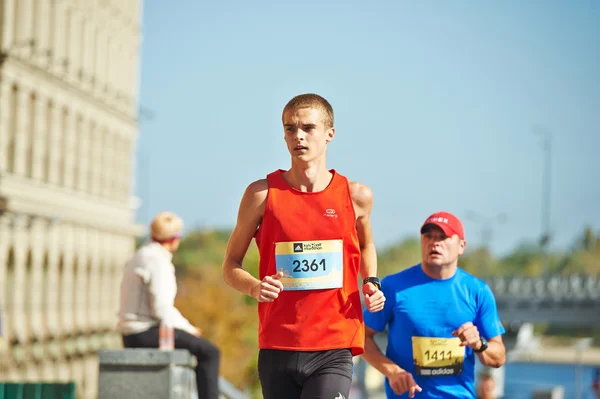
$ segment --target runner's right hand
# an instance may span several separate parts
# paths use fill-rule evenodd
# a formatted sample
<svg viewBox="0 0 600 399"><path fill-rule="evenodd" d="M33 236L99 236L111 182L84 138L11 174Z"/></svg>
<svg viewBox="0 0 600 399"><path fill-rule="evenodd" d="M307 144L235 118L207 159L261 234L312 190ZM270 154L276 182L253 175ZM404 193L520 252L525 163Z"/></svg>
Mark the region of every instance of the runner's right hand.
<svg viewBox="0 0 600 399"><path fill-rule="evenodd" d="M283 289L283 285L280 280L283 275L282 271L270 276L265 276L261 282L254 287L251 292L251 296L255 298L259 302L273 302L277 298L279 294Z"/></svg>
<svg viewBox="0 0 600 399"><path fill-rule="evenodd" d="M395 373L389 377L389 382L391 387L396 394L401 395L406 392L409 392L409 397L414 398L416 392L421 392L422 388L416 383L411 373L402 370Z"/></svg>

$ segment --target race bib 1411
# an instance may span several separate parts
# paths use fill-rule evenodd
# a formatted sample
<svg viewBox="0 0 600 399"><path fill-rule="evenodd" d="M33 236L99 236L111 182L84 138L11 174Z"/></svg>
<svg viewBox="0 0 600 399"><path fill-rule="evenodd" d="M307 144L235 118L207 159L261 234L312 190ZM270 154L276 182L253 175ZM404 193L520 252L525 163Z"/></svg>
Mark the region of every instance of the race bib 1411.
<svg viewBox="0 0 600 399"><path fill-rule="evenodd" d="M453 376L460 375L462 372L465 354L465 347L460 345L460 338L417 337L412 337L413 356L416 374L422 376Z"/></svg>

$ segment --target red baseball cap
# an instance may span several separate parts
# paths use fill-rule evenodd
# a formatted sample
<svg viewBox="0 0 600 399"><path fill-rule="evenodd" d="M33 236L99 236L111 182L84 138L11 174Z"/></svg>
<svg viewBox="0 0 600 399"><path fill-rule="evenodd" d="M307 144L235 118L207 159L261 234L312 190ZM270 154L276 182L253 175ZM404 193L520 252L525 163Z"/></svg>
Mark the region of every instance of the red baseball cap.
<svg viewBox="0 0 600 399"><path fill-rule="evenodd" d="M435 225L441 228L447 236L451 236L455 234L460 238L464 240L464 229L461 221L457 217L450 213L446 212L436 212L428 217L423 224L421 228L421 234L423 234L424 230L427 225Z"/></svg>

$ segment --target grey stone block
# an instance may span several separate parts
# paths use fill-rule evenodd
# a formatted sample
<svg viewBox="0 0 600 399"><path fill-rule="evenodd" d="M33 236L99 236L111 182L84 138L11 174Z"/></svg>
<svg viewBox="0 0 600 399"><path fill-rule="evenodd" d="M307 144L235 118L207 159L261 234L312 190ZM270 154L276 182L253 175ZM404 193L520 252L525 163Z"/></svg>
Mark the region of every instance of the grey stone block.
<svg viewBox="0 0 600 399"><path fill-rule="evenodd" d="M125 349L121 350L105 350L99 352L99 399L197 399L195 375L192 365L194 360L193 356L186 350L161 351L157 349Z"/></svg>
<svg viewBox="0 0 600 399"><path fill-rule="evenodd" d="M532 397L534 399L563 399L564 397L564 387L560 386L556 386L549 390L537 390L533 392Z"/></svg>

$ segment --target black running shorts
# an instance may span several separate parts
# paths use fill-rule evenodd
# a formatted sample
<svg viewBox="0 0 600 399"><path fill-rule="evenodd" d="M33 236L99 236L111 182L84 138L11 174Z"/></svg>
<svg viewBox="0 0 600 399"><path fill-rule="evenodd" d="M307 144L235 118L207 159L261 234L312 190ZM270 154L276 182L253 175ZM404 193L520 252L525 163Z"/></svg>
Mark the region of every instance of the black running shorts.
<svg viewBox="0 0 600 399"><path fill-rule="evenodd" d="M258 368L264 399L347 399L351 388L353 367L351 349L339 349L322 351L306 352L265 349L261 349L259 353Z"/></svg>

